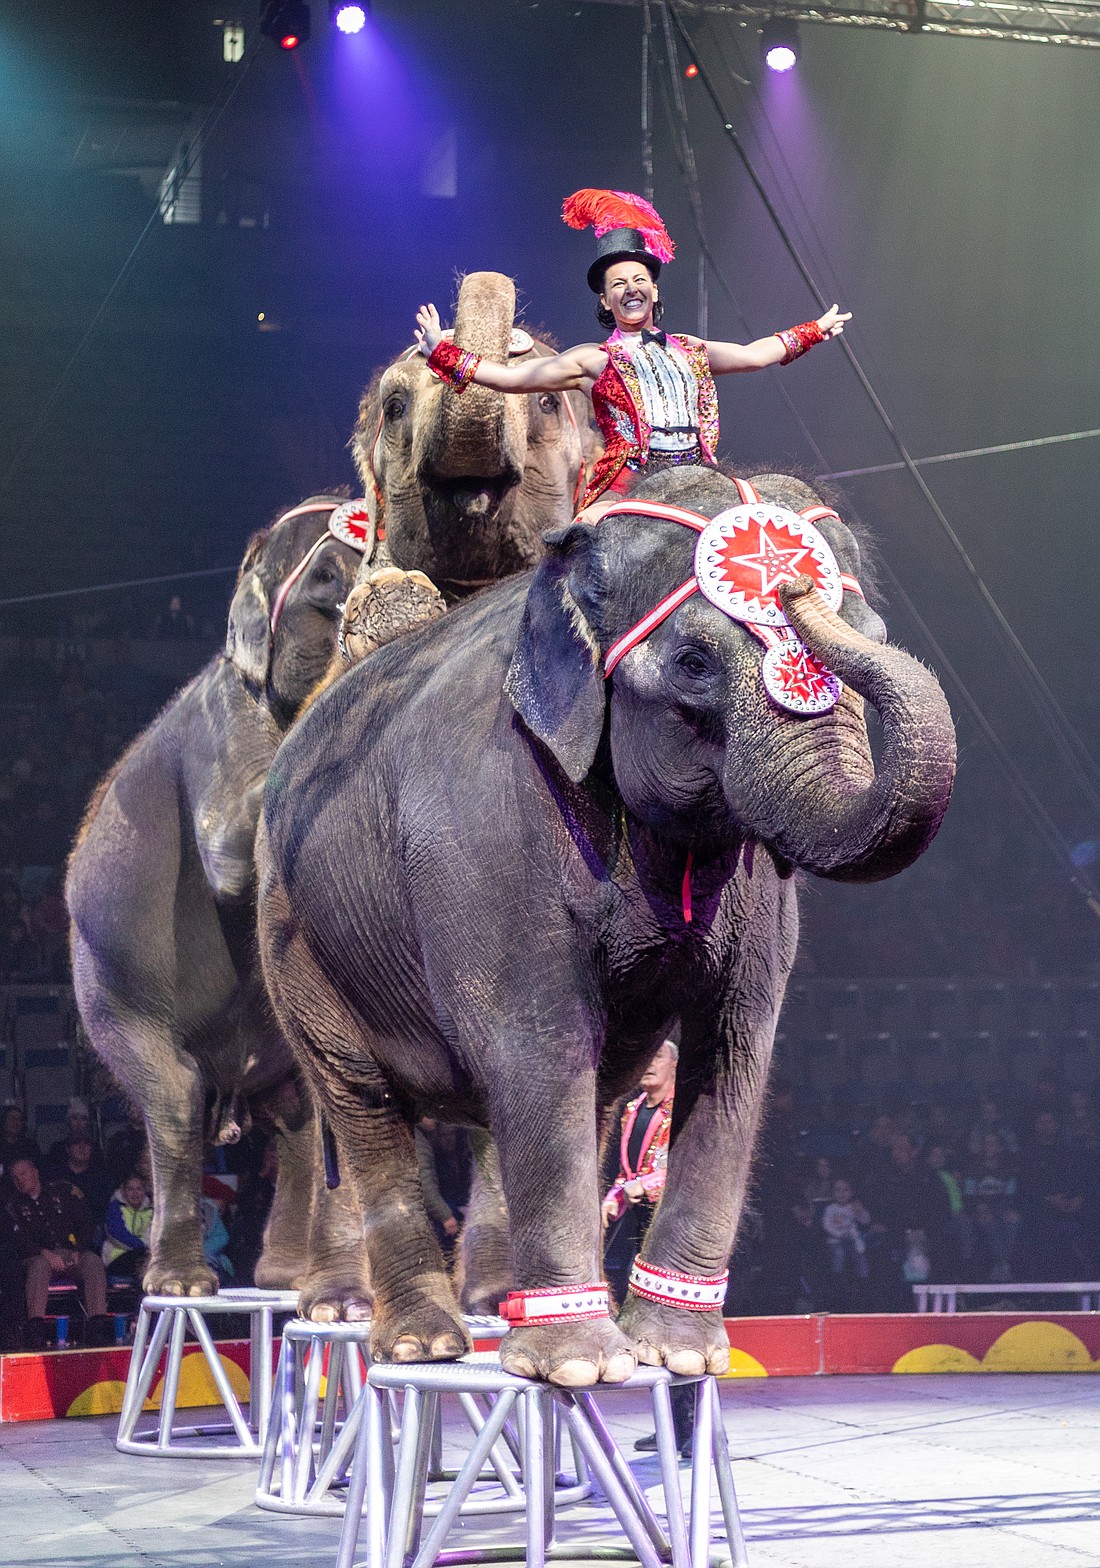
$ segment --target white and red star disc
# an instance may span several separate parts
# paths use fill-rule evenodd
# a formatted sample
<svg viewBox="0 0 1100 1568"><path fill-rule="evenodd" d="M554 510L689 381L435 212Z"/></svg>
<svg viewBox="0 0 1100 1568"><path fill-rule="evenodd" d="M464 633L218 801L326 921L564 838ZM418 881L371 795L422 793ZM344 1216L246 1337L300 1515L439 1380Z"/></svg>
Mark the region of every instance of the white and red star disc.
<svg viewBox="0 0 1100 1568"><path fill-rule="evenodd" d="M844 590L838 565L826 538L810 523L784 507L761 503L734 507L717 515L700 535L695 554L695 575L702 593L715 605L740 622L779 628L789 625L778 600L778 587L805 574L811 578L831 609L840 610Z"/></svg>
<svg viewBox="0 0 1100 1568"><path fill-rule="evenodd" d="M329 519L328 530L335 539L364 554L373 543L373 526L368 505L364 498L345 502L335 508Z"/></svg>
<svg viewBox="0 0 1100 1568"><path fill-rule="evenodd" d="M836 705L842 690L842 683L805 646L798 638L792 635L772 644L765 653L762 665L762 678L769 696L780 706L796 714L803 716L828 712Z"/></svg>

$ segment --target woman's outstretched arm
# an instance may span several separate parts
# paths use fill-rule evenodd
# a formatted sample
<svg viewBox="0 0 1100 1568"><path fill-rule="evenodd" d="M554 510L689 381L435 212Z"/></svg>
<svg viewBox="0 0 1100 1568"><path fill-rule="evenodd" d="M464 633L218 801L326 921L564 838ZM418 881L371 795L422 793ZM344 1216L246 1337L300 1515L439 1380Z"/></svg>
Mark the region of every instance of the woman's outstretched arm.
<svg viewBox="0 0 1100 1568"><path fill-rule="evenodd" d="M733 343L707 341L705 345L712 373L719 374L756 370L779 364L797 356L805 348L792 353L790 343L777 333L745 345ZM844 329L844 323L851 319L851 313L843 313L835 303L816 323L823 341L841 335Z"/></svg>
<svg viewBox="0 0 1100 1568"><path fill-rule="evenodd" d="M582 345L550 357L531 357L519 362L502 365L480 359L473 370L463 378L462 384L473 383L502 392L563 391L578 389L598 375L603 366L604 356L595 345ZM440 318L434 305L428 304L418 309L415 336L420 352L429 358L442 340Z"/></svg>

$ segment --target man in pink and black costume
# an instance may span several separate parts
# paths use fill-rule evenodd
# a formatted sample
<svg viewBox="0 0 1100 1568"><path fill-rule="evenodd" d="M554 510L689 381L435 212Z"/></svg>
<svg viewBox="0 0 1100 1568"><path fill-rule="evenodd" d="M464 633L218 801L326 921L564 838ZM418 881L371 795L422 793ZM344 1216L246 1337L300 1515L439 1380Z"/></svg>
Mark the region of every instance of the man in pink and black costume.
<svg viewBox="0 0 1100 1568"><path fill-rule="evenodd" d="M486 361L444 337L434 304L418 311L416 339L432 370L460 393L472 383L503 392L586 391L606 446L584 495L582 516L594 523L605 508L628 491L635 473L645 466L715 463L720 423L714 376L790 363L816 344L840 334L849 317L834 305L824 316L744 345L664 333L658 325L663 312L657 282L663 263L671 261L675 249L656 210L640 197L624 192L583 190L566 199L563 220L573 228L595 227L598 254L586 273L589 286L598 297L597 318L612 334L603 343L579 345L550 358L502 365Z"/></svg>

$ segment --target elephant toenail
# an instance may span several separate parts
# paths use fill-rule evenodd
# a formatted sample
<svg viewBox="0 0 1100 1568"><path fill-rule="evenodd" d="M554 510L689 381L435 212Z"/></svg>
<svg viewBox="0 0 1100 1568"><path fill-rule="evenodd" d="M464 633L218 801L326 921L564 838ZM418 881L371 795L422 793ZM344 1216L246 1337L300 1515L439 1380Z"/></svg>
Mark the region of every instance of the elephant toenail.
<svg viewBox="0 0 1100 1568"><path fill-rule="evenodd" d="M549 1381L559 1386L568 1387L585 1387L594 1385L599 1379L598 1367L594 1362L578 1358L573 1358L563 1362L549 1374Z"/></svg>

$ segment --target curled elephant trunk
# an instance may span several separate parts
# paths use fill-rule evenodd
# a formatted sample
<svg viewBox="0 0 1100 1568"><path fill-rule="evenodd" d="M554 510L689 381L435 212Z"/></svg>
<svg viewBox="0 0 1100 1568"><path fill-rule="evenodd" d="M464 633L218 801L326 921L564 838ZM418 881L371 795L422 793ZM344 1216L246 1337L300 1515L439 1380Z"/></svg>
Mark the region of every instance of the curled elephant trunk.
<svg viewBox="0 0 1100 1568"><path fill-rule="evenodd" d="M484 389L474 384L459 397L441 388L433 419L425 422L418 465L422 479L453 488L458 506L473 516L490 511L522 477L526 456L527 415L524 400ZM460 287L453 334L458 345L497 363L506 363L515 309L515 289L513 281L495 272L468 273Z"/></svg>
<svg viewBox="0 0 1100 1568"><path fill-rule="evenodd" d="M809 579L804 577L780 590L785 613L803 641L845 683L846 691L834 713L785 725L775 744L778 754L773 765L783 770L770 809L762 800L748 818L766 841L794 863L821 876L838 880L871 881L888 877L914 862L933 839L949 802L955 769L955 734L946 698L933 674L902 649L877 644L849 626L827 607ZM877 770L872 764L860 705L854 693L870 702L880 716L883 737L882 758Z"/></svg>

